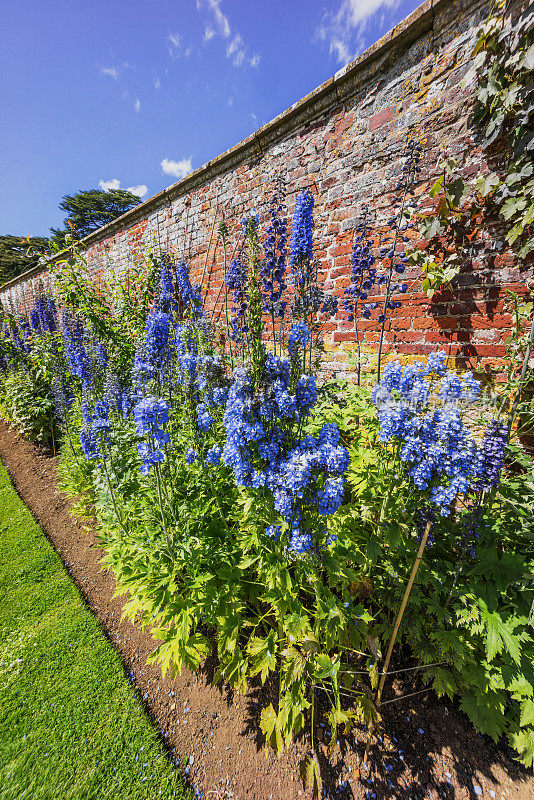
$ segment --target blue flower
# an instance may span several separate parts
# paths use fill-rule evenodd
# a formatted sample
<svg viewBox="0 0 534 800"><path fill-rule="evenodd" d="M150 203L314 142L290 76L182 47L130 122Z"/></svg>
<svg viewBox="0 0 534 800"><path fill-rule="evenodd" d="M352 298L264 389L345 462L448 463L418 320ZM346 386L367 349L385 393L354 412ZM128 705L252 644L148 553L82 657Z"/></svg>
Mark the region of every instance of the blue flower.
<svg viewBox="0 0 534 800"><path fill-rule="evenodd" d="M302 554L312 549L313 545L313 539L311 533L308 531L301 531L298 527L292 530L289 548L290 551L296 554Z"/></svg>
<svg viewBox="0 0 534 800"><path fill-rule="evenodd" d="M147 363L155 370L161 370L168 354L167 350L169 342L171 317L168 313L161 311L156 306L148 316L145 328L146 335L145 340Z"/></svg>
<svg viewBox="0 0 534 800"><path fill-rule="evenodd" d="M284 280L286 265L287 221L281 214L283 207L275 197L270 209L270 220L266 231L267 235L264 247L264 258L260 266L260 271L262 282L263 308L264 313L283 318L285 313L286 302L281 299L287 286Z"/></svg>
<svg viewBox="0 0 534 800"><path fill-rule="evenodd" d="M323 515L334 514L343 502L345 487L345 482L343 478L339 477L337 478L328 478L325 482L323 489L318 496L318 505L319 513Z"/></svg>
<svg viewBox="0 0 534 800"><path fill-rule="evenodd" d="M304 189L297 197L293 217L290 242L291 258L291 266L297 267L307 260L311 260L313 255L312 237L313 233L313 215L314 199L309 189ZM298 269L296 273L297 278L297 282L300 282L300 277Z"/></svg>
<svg viewBox="0 0 534 800"><path fill-rule="evenodd" d="M213 465L217 465L220 464L222 452L222 448L219 446L212 446L208 451L206 455L206 462Z"/></svg>
<svg viewBox="0 0 534 800"><path fill-rule="evenodd" d="M196 412L197 416L197 423L200 430L205 432L209 430L214 422L213 418L209 412L205 403L198 403Z"/></svg>
<svg viewBox="0 0 534 800"><path fill-rule="evenodd" d="M298 356L298 348L304 348L310 340L310 332L308 326L302 321L298 321L293 327L290 332L288 342L288 352L292 361Z"/></svg>
<svg viewBox="0 0 534 800"><path fill-rule="evenodd" d="M201 293L199 287L191 283L189 275L189 269L185 263L179 262L176 266L176 284L179 296L189 314L194 318L197 319L203 316Z"/></svg>
<svg viewBox="0 0 534 800"><path fill-rule="evenodd" d="M296 398L297 406L302 416L307 416L317 400L317 390L314 376L302 375L298 381L296 389Z"/></svg>
<svg viewBox="0 0 534 800"><path fill-rule="evenodd" d="M198 458L198 454L194 449L190 447L187 451L186 454L186 462L187 464L191 464L195 462Z"/></svg>
<svg viewBox="0 0 534 800"><path fill-rule="evenodd" d="M137 402L133 410L133 417L139 437L148 437L148 442L139 442L138 451L143 461L141 472L148 474L150 467L163 461L163 453L159 448L170 441L169 435L164 431L163 427L169 420L167 403L162 399L154 397L147 397Z"/></svg>
<svg viewBox="0 0 534 800"><path fill-rule="evenodd" d="M237 342L241 342L244 336L248 331L248 326L246 320L246 314L249 302L247 280L246 264L238 258L232 260L227 271L225 281L227 289L232 291L233 302L231 323L232 329L232 339Z"/></svg>
<svg viewBox="0 0 534 800"><path fill-rule="evenodd" d="M102 454L98 445L97 439L91 427L83 427L80 431L79 437L83 453L87 458L98 459L102 458Z"/></svg>
<svg viewBox="0 0 534 800"><path fill-rule="evenodd" d="M281 532L281 526L272 524L265 528L265 532L268 536L277 540L280 538Z"/></svg>
<svg viewBox="0 0 534 800"><path fill-rule="evenodd" d="M476 488L483 491L489 491L499 485L501 472L504 464L504 457L505 449L508 439L508 431L507 426L496 419L492 419L486 428L477 456L477 472L479 476L476 484Z"/></svg>
<svg viewBox="0 0 534 800"><path fill-rule="evenodd" d="M399 455L415 485L421 491L428 490L429 500L437 506L441 515L446 517L450 512L450 507L458 494L467 492L473 487L480 469L477 459L477 448L471 433L464 423L458 402L473 402L480 388L470 373L462 378L446 369L444 351L428 357L426 364L421 361L403 368L398 361L387 364L381 381L373 389L372 398L377 410L380 424L379 439L386 442L396 437L400 444Z"/></svg>

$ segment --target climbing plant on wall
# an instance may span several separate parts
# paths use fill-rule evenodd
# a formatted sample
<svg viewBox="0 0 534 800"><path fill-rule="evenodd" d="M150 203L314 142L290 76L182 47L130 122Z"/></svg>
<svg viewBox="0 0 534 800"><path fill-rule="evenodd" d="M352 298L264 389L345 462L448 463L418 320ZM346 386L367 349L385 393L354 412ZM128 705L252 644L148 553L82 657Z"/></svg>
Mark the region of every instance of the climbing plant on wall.
<svg viewBox="0 0 534 800"><path fill-rule="evenodd" d="M534 83L532 79L534 64L534 13L526 11L513 20L507 16L507 3L499 2L490 16L479 29L472 65L462 83L466 86L477 80L476 101L473 119L490 163L495 165L495 169L479 173L469 180L461 176L456 159L444 157L441 162L441 173L430 190L430 195L436 202L431 212L419 217L419 232L428 244L424 249L415 248L410 254L411 263L418 264L423 273L422 287L430 298L439 289L450 284L471 254L472 243L488 216L500 218L505 225L505 239L523 259L534 249L534 166L532 160L534 145Z"/></svg>

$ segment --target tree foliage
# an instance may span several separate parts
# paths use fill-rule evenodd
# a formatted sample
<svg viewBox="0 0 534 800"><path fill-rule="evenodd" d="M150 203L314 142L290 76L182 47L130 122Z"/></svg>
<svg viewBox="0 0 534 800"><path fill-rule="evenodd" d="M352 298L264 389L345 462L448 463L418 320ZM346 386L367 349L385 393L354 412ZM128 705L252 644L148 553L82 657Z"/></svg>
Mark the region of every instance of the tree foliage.
<svg viewBox="0 0 534 800"><path fill-rule="evenodd" d="M60 209L66 213L63 229L50 228L56 243L61 244L68 233L73 233L77 239L81 239L120 216L139 204L141 198L125 190L115 189L106 191L98 189L81 190L71 195L65 195L59 205Z"/></svg>
<svg viewBox="0 0 534 800"><path fill-rule="evenodd" d="M46 252L48 245L48 239L45 237L29 237L24 238L10 234L0 236L0 282L3 283L32 268L37 262L40 254Z"/></svg>

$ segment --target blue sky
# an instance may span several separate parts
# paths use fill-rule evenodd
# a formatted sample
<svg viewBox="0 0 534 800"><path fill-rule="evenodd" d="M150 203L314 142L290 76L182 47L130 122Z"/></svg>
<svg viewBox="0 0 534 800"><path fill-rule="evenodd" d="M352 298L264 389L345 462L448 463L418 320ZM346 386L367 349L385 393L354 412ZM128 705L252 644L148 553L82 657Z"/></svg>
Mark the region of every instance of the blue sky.
<svg viewBox="0 0 534 800"><path fill-rule="evenodd" d="M63 195L82 189L116 187L131 188L146 199L247 136L320 84L410 13L418 4L417 0L272 0L263 3L250 0L5 0L1 3L0 93L0 234L43 235L63 221L57 205Z"/></svg>

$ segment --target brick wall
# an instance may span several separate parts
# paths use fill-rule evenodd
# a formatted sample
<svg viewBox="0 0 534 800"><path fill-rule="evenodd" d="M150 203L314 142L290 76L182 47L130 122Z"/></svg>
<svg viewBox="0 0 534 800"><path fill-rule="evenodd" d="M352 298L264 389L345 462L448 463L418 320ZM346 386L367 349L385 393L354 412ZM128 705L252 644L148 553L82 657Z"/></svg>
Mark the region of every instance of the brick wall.
<svg viewBox="0 0 534 800"><path fill-rule="evenodd" d="M264 217L271 187L278 176L283 176L288 187L287 206L291 215L298 190L309 185L315 197L315 249L326 290L341 296L348 282L351 245L362 204L368 202L376 221L373 229L379 238L395 200L402 152L409 137L420 140L424 148L421 178L416 190L420 207L429 206L428 190L434 181L440 147L459 161L466 176L487 168L469 118L473 105L473 86L461 88L460 81L467 71L479 23L486 17L490 4L484 0L427 0L408 18L331 79L241 143L86 239L88 268L96 277L122 270L150 244L159 244L190 264L193 279L203 275L207 306L222 308L222 249L215 234L208 250L213 223L225 216L232 243L239 237L239 221L245 211L254 208ZM520 262L503 245L503 233L498 223L488 226L473 244L473 257L463 265L452 290L438 293L431 304L419 290L419 277L416 272L403 276L410 288L399 309L394 310L386 340L387 352L403 354L423 353L442 347L462 361L479 361L492 370L504 354L503 343L511 325L505 302L507 288L524 294L526 279L532 275L532 266ZM40 281L49 286L51 277L37 269L0 288L0 300L7 309L24 311L31 307L33 294ZM341 313L325 329L326 365L331 371L343 370L344 353L354 345L352 326ZM362 321L365 348L376 350L379 334L377 320Z"/></svg>

